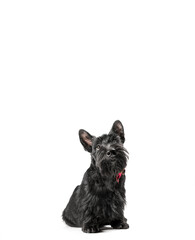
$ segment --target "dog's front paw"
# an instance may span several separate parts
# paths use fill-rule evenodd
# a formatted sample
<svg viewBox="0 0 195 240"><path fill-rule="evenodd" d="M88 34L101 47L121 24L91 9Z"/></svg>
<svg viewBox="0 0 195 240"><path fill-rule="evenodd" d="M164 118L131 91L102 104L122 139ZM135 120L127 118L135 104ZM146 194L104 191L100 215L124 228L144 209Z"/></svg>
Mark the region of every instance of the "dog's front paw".
<svg viewBox="0 0 195 240"><path fill-rule="evenodd" d="M100 228L97 226L83 226L82 229L83 232L88 233L95 233L100 232Z"/></svg>
<svg viewBox="0 0 195 240"><path fill-rule="evenodd" d="M129 227L129 226L126 222L116 221L114 222L112 222L111 225L114 229L128 229Z"/></svg>

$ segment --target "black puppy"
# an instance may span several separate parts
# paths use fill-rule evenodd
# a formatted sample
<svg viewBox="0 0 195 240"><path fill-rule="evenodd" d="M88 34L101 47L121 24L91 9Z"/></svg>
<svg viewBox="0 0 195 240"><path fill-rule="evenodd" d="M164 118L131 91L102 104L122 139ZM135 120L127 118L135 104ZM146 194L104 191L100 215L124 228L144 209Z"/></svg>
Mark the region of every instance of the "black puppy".
<svg viewBox="0 0 195 240"><path fill-rule="evenodd" d="M82 232L91 233L99 232L104 225L110 225L114 228L119 229L125 229L130 228L124 215L125 195L125 190L124 186L125 180L125 168L127 163L128 153L126 149L122 146L125 140L123 124L119 121L115 121L109 134L107 136L106 134L96 138L84 130L80 130L79 133L80 140L85 150L91 153L91 165L85 173L81 185L76 187L62 215L63 220L70 226L75 227L82 227Z"/></svg>

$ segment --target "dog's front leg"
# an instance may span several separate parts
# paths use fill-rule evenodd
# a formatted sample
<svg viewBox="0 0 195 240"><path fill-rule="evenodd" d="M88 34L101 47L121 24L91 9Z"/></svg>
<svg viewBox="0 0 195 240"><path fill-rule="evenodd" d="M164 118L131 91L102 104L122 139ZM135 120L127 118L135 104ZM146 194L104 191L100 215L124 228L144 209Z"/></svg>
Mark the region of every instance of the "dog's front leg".
<svg viewBox="0 0 195 240"><path fill-rule="evenodd" d="M100 232L100 228L98 222L97 224L97 219L95 218L87 218L88 220L83 222L82 231L86 233L95 233Z"/></svg>
<svg viewBox="0 0 195 240"><path fill-rule="evenodd" d="M127 224L127 219L125 218L121 219L117 219L111 222L111 226L115 229L128 229L129 227L128 222Z"/></svg>

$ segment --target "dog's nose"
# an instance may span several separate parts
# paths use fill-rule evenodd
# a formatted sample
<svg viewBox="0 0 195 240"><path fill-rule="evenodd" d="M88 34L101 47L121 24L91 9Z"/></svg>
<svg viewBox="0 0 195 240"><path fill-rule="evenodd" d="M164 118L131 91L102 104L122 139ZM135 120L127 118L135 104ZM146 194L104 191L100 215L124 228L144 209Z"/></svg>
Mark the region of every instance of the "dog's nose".
<svg viewBox="0 0 195 240"><path fill-rule="evenodd" d="M106 151L108 152L106 153L109 158L111 156L111 152L110 151Z"/></svg>
<svg viewBox="0 0 195 240"><path fill-rule="evenodd" d="M115 150L109 150L111 151L107 151L106 154L108 157L113 156L115 156L116 155Z"/></svg>

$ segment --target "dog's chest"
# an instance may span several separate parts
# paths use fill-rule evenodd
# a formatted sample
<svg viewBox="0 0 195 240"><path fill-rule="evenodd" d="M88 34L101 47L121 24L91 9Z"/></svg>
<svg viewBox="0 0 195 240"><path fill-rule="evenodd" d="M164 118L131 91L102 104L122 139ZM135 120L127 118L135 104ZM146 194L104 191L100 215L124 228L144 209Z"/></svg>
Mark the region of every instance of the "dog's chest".
<svg viewBox="0 0 195 240"><path fill-rule="evenodd" d="M119 192L115 193L107 193L106 195L102 196L98 196L97 198L97 202L96 206L94 206L96 214L102 218L108 219L109 218L113 218L113 219L119 215L120 214L119 210L123 204L123 202L122 197L121 197Z"/></svg>

